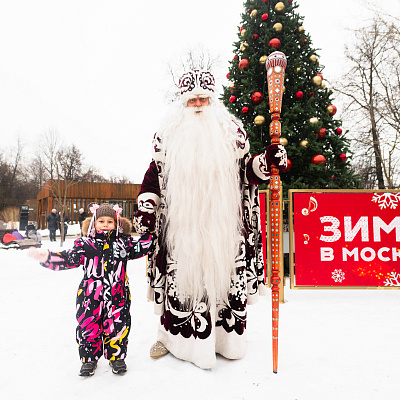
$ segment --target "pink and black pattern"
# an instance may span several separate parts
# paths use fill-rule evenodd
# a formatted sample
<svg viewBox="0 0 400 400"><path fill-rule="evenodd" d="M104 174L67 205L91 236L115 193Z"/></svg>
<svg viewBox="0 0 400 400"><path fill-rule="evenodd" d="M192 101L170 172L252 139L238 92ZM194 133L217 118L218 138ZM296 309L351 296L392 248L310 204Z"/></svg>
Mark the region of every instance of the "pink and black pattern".
<svg viewBox="0 0 400 400"><path fill-rule="evenodd" d="M131 327L130 304L130 291L126 268L128 260L139 258L147 254L152 247L154 239L149 233L142 236L137 242L130 236L117 237L114 230L108 233L97 232L93 238L80 238L76 240L72 249L56 253L50 251L48 261L41 264L46 268L56 271L66 270L83 266L84 276L78 288L76 306L76 316L78 323L76 331L76 339L79 346L79 353L82 362L97 360L103 355L110 360L122 359L126 358L129 331Z"/></svg>

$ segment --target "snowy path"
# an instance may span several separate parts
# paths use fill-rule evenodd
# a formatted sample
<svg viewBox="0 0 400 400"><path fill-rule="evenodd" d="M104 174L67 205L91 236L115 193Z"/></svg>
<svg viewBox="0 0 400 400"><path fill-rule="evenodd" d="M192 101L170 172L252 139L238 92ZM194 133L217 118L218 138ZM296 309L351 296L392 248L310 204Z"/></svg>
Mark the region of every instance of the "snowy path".
<svg viewBox="0 0 400 400"><path fill-rule="evenodd" d="M1 286L0 296L1 312L0 342L3 346L0 367L0 399L8 400L55 399L59 400L123 398L130 399L219 399L328 400L359 399L396 400L400 398L400 290L312 290L303 291L286 289L285 302L281 307L278 374L272 374L270 296L262 298L257 304L248 308L248 350L243 360L231 361L219 357L215 369L207 371L169 355L158 360L149 359L148 351L156 336L157 317L152 313L152 303L146 302L145 260L130 261L128 266L132 295L132 328L128 350L128 373L124 376L113 375L106 361L102 358L93 378L78 377L80 365L75 338L75 294L82 275L81 269L56 273L42 268L22 250L2 250L0 254ZM44 247L58 249L58 244L44 240ZM68 238L64 248L72 247L73 239Z"/></svg>

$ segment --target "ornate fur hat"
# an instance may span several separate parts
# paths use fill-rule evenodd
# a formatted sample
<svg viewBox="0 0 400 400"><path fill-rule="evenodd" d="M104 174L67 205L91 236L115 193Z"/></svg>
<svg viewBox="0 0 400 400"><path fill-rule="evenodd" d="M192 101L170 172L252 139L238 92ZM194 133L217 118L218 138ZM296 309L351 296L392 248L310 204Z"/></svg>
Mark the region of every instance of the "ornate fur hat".
<svg viewBox="0 0 400 400"><path fill-rule="evenodd" d="M210 97L210 98L214 99L215 95L215 81L214 77L210 72L206 71L197 70L193 70L183 74L179 81L179 86L181 97L181 101L186 104L189 99L198 96Z"/></svg>

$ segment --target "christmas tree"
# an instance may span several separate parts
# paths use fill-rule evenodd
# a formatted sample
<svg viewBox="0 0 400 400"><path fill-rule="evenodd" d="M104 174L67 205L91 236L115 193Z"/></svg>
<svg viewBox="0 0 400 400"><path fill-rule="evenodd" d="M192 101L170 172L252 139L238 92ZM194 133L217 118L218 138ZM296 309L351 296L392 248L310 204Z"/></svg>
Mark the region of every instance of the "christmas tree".
<svg viewBox="0 0 400 400"><path fill-rule="evenodd" d="M288 64L286 69L282 111L281 115L282 131L280 142L285 146L288 156L288 169L280 174L285 194L290 189L308 189L312 188L341 189L358 187L359 183L351 168L350 161L349 141L344 137L340 120L333 118L337 110L332 103L333 92L326 87L322 73L323 67L319 62L317 50L312 47L312 40L302 25L303 18L295 10L299 7L291 0L247 0L244 4L245 9L238 32L238 41L234 43L234 55L227 76L231 84L224 86L223 100L228 109L242 121L249 136L252 154L262 153L270 142L269 133L270 118L266 77L265 62L269 54L275 51L281 51L286 55Z"/></svg>

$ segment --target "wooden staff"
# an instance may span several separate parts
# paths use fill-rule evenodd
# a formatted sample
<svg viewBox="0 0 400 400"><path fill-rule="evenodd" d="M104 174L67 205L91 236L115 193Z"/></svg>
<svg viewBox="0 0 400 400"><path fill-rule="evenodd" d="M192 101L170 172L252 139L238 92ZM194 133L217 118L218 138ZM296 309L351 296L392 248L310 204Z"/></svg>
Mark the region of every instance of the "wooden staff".
<svg viewBox="0 0 400 400"><path fill-rule="evenodd" d="M272 294L272 336L273 358L273 372L277 374L278 358L278 337L279 315L279 286L280 280L279 276L280 268L280 184L279 169L273 164L271 168L272 175L270 181L270 220L272 267L271 286ZM276 51L269 55L266 64L268 88L270 112L272 116L270 126L271 144L280 144L281 129L280 116L282 104L284 81L285 71L287 64L286 56L281 52Z"/></svg>

